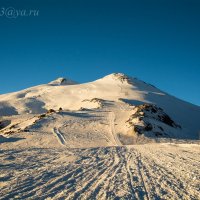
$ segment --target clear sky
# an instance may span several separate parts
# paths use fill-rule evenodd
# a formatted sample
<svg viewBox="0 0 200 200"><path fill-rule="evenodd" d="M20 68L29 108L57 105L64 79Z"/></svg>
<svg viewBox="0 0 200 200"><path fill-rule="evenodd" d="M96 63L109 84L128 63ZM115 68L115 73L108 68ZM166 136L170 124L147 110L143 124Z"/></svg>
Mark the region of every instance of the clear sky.
<svg viewBox="0 0 200 200"><path fill-rule="evenodd" d="M76 0L19 0L15 1L11 0L0 0L0 76L0 94L15 91L43 83L46 83L59 77L67 77L82 83L94 80L113 72L122 72L152 84L165 91L184 100L200 105L200 1L198 0L124 0L84 0L80 1ZM17 10L39 10L39 16L29 16L25 17L19 16L13 19L7 18L3 13L8 7L12 7Z"/></svg>

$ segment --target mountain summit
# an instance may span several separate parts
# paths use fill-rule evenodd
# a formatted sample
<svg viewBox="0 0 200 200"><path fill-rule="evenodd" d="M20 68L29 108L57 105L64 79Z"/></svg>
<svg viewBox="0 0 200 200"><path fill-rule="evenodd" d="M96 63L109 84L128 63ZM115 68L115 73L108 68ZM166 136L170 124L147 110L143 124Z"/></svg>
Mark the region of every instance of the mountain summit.
<svg viewBox="0 0 200 200"><path fill-rule="evenodd" d="M61 85L73 85L78 83L76 82L66 78L60 77L61 78L57 78L56 80L50 82L49 84L52 85L56 85L54 86L58 85L56 86Z"/></svg>

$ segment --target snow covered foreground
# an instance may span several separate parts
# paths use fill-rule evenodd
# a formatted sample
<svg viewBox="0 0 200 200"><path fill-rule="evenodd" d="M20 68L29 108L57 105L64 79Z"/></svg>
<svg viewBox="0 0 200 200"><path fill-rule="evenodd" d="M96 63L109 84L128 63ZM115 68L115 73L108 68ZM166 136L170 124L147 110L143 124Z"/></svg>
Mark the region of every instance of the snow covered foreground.
<svg viewBox="0 0 200 200"><path fill-rule="evenodd" d="M7 149L1 150L0 185L1 183L0 199L103 199L178 199L199 199L200 195L200 173L199 171L200 159L199 155L200 151L200 146L193 144L146 144L142 145L113 147L104 147L80 149L56 148L43 148Z"/></svg>
<svg viewBox="0 0 200 200"><path fill-rule="evenodd" d="M0 199L113 199L200 199L200 150L199 139L200 122L200 111L199 107L177 99L139 80L130 78L121 74L113 74L99 80L85 84L78 84L72 80L58 79L48 84L31 88L14 93L0 95Z"/></svg>

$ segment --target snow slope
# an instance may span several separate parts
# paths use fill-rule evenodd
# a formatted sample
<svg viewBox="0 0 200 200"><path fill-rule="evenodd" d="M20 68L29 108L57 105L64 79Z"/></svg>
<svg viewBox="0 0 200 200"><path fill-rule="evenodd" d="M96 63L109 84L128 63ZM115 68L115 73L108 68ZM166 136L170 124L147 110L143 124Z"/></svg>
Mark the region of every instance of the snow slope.
<svg viewBox="0 0 200 200"><path fill-rule="evenodd" d="M163 109L175 122L181 126L181 136L187 138L193 138L198 139L200 130L200 107L181 100L137 79L129 77L119 73L106 76L98 80L92 82L81 84L77 84L73 81L62 78L60 78L47 84L37 86L17 92L1 95L0 96L0 116L22 114L30 113L35 114L44 113L49 109L53 109L57 110L60 107L65 110L78 110L84 108L92 109L101 107L101 102L96 102L92 100L96 98L105 101L109 101L118 106L119 101L133 105L140 105L145 103L154 104ZM122 114L118 112L118 118ZM174 135L179 135L179 132Z"/></svg>
<svg viewBox="0 0 200 200"><path fill-rule="evenodd" d="M10 94L0 95L0 200L15 199L49 199L58 200L65 199L74 200L79 199L83 200L96 199L106 200L111 199L135 199L139 200L176 199L200 200L200 192L200 146L198 138L200 112L199 107L180 100L161 91L156 88L141 81L121 74L112 74L93 82L78 84L61 78L47 84L41 85Z"/></svg>
<svg viewBox="0 0 200 200"><path fill-rule="evenodd" d="M99 199L103 200L112 199L118 199L155 200L159 199L176 200L184 199L191 200L199 200L200 195L199 186L200 173L199 168L200 156L199 158L200 146L196 144L147 144L140 145L117 147L103 147L83 149L75 148L76 149L62 148L37 148L39 147L17 148L14 144L11 149L4 147L0 152L0 161L1 165L0 172L0 200L15 199L48 199L57 200L62 199L71 200L82 199L80 200Z"/></svg>

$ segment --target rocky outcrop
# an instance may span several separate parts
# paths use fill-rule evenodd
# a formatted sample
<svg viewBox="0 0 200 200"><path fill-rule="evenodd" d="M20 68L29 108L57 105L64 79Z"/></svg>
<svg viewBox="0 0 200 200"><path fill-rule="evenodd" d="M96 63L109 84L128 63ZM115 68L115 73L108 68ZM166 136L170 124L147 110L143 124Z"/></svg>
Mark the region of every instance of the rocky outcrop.
<svg viewBox="0 0 200 200"><path fill-rule="evenodd" d="M122 73L115 73L114 72L113 77L118 80L122 83L125 83L123 82L130 84L132 84L132 79L134 79Z"/></svg>
<svg viewBox="0 0 200 200"><path fill-rule="evenodd" d="M134 108L134 112L126 122L130 125L128 126L132 128L135 133L140 135L143 134L147 136L166 136L170 137L172 133L178 129L181 129L181 126L174 122L170 117L170 116L165 113L163 109L155 105L151 104L142 104L144 105L135 106Z"/></svg>

